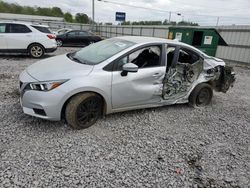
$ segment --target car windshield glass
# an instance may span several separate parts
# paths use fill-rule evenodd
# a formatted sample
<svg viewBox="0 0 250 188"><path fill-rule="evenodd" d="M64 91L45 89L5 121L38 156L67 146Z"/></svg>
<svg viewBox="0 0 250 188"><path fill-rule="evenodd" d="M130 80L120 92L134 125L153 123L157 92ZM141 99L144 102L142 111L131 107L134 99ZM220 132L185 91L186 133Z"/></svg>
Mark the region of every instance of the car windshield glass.
<svg viewBox="0 0 250 188"><path fill-rule="evenodd" d="M39 26L31 26L34 28L43 33L50 33L52 32L48 29L50 28Z"/></svg>
<svg viewBox="0 0 250 188"><path fill-rule="evenodd" d="M84 64L89 64L94 65L99 63L105 60L122 51L134 45L135 43L121 39L113 38L114 39L109 39L98 42L90 45L77 52L73 55L73 58L75 58L82 62L86 63Z"/></svg>

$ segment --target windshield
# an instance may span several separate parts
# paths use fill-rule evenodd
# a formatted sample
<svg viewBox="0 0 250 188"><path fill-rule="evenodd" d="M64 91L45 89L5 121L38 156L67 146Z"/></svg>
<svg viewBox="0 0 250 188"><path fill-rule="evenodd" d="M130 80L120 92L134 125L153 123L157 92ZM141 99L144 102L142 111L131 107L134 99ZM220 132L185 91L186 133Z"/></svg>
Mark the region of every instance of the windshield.
<svg viewBox="0 0 250 188"><path fill-rule="evenodd" d="M78 61L83 63L86 64L94 65L100 63L105 60L106 60L116 54L134 45L135 43L121 39L113 38L114 39L109 39L98 42L90 45L75 53L71 55L72 57L73 58L78 60Z"/></svg>

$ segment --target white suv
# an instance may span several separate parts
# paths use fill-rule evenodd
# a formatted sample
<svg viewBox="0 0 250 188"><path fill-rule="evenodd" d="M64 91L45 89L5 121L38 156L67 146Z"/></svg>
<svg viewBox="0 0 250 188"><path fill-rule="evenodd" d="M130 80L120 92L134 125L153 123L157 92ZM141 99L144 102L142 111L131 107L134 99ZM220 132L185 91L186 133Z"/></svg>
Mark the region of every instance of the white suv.
<svg viewBox="0 0 250 188"><path fill-rule="evenodd" d="M27 23L15 22L0 22L0 53L27 53L34 58L40 58L46 53L54 52L57 49L57 45L55 39L55 35L51 33L51 32L48 27L48 26L43 25L39 25Z"/></svg>

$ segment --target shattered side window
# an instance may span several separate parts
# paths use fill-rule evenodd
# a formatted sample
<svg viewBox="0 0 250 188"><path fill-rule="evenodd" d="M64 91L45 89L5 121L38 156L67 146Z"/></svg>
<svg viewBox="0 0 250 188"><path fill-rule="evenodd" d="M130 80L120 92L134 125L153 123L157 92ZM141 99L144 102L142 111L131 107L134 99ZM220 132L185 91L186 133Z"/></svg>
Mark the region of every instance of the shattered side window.
<svg viewBox="0 0 250 188"><path fill-rule="evenodd" d="M194 52L190 51L192 50L184 49L180 49L179 54L178 63L185 63L192 64L196 62L200 59L199 56L200 55L198 55Z"/></svg>

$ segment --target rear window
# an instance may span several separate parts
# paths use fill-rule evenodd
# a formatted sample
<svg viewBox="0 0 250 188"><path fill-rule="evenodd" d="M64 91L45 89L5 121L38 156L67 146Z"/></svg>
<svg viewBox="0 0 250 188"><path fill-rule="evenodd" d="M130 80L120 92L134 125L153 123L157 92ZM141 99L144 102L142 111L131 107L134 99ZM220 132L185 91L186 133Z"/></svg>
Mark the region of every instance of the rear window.
<svg viewBox="0 0 250 188"><path fill-rule="evenodd" d="M20 24L9 24L9 31L7 32L12 33L28 33L32 32L27 26Z"/></svg>
<svg viewBox="0 0 250 188"><path fill-rule="evenodd" d="M34 28L43 33L50 33L52 32L48 29L50 28L39 26L31 26Z"/></svg>

